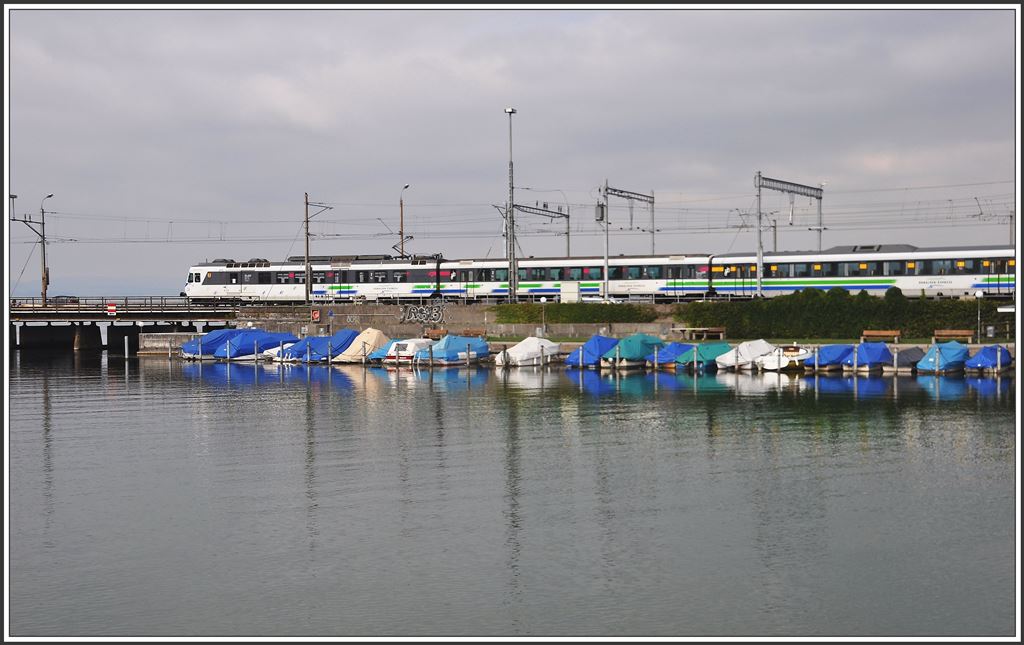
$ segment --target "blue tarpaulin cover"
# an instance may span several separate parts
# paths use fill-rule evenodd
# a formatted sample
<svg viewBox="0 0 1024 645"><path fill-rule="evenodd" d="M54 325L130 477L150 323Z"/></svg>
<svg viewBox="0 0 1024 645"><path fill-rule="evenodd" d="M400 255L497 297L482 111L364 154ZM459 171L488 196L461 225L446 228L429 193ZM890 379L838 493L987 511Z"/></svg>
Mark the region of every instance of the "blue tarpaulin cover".
<svg viewBox="0 0 1024 645"><path fill-rule="evenodd" d="M819 367L823 367L837 365L842 365L847 358L851 357L854 347L852 344L835 344L821 346L818 350L818 354L817 363ZM813 357L805 360L805 365L811 367L815 366L815 360Z"/></svg>
<svg viewBox="0 0 1024 645"><path fill-rule="evenodd" d="M274 333L261 330L253 329L228 339L226 343L215 351L214 358L237 358L243 356L253 356L254 347L256 352L262 352L267 349L277 346L281 343L296 343L299 339L290 333Z"/></svg>
<svg viewBox="0 0 1024 645"><path fill-rule="evenodd" d="M869 342L858 345L856 352L857 366L891 365L893 361L893 356L887 345L883 342ZM850 366L854 366L854 354L852 353L842 361L843 365Z"/></svg>
<svg viewBox="0 0 1024 645"><path fill-rule="evenodd" d="M237 336L245 331L240 329L219 329L210 332L199 338L188 341L182 344L181 350L183 355L190 356L199 356L200 342L201 340L202 355L206 356L210 356L230 338Z"/></svg>
<svg viewBox="0 0 1024 645"><path fill-rule="evenodd" d="M965 362L965 367L971 369L995 369L997 366L1005 368L1011 364L1012 358L1007 348L1000 345L988 345L983 347L972 357Z"/></svg>
<svg viewBox="0 0 1024 645"><path fill-rule="evenodd" d="M358 333L353 330L345 329L337 332L331 336L310 336L299 341L284 350L281 357L282 360L296 360L306 362L308 349L308 362L319 362L329 360L349 346Z"/></svg>
<svg viewBox="0 0 1024 645"><path fill-rule="evenodd" d="M615 338L607 337L595 334L590 338L579 348L570 353L564 362L571 367L580 365L580 356L582 351L582 361L584 366L593 366L599 364L603 354L617 345L619 340Z"/></svg>
<svg viewBox="0 0 1024 645"><path fill-rule="evenodd" d="M969 350L966 346L956 341L949 342L933 345L917 365L918 371L952 370L964 367L965 363L968 358ZM935 365L938 357L938 367Z"/></svg>
<svg viewBox="0 0 1024 645"><path fill-rule="evenodd" d="M672 342L667 344L663 347L659 347L657 357L658 364L674 363L679 355L692 349L694 345L682 343ZM653 350L645 359L653 363L656 359Z"/></svg>

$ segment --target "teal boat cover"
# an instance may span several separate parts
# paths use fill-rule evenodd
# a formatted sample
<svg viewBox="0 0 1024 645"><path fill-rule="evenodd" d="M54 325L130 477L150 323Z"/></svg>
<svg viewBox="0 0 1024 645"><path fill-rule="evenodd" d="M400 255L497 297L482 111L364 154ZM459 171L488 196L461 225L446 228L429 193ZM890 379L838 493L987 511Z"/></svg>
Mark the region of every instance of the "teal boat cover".
<svg viewBox="0 0 1024 645"><path fill-rule="evenodd" d="M966 346L956 341L949 341L945 343L933 345L917 365L918 371L927 371L932 372L940 370L955 370L964 367L969 355L969 350Z"/></svg>
<svg viewBox="0 0 1024 645"><path fill-rule="evenodd" d="M692 349L695 345L675 342L671 342L659 348L657 354L657 365L674 363L679 355ZM645 358L648 362L655 363L655 353L653 351Z"/></svg>
<svg viewBox="0 0 1024 645"><path fill-rule="evenodd" d="M658 338L647 334L638 333L640 334L634 334L623 339L614 347L606 351L602 356L603 359L610 360L616 360L616 358L623 360L638 361L644 360L648 354L653 353L654 348L664 346L664 342Z"/></svg>
<svg viewBox="0 0 1024 645"><path fill-rule="evenodd" d="M466 360L467 346L470 360L478 360L489 356L489 345L483 338L452 335L447 335L431 347L418 350L414 356L415 361L425 363L432 359L439 362L448 363L464 362Z"/></svg>
<svg viewBox="0 0 1024 645"><path fill-rule="evenodd" d="M694 350L697 354L697 360L699 364L706 364L710 366L715 360L719 356L733 349L728 343L722 342L712 342L710 343L702 343L679 355L676 359L677 363L688 364L692 364L694 360Z"/></svg>

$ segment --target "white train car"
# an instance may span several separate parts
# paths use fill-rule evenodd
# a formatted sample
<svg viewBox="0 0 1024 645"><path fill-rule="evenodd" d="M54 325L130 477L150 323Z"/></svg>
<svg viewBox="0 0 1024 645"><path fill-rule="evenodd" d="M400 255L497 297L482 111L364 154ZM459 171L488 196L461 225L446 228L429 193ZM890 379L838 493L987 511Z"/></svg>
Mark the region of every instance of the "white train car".
<svg viewBox="0 0 1024 645"><path fill-rule="evenodd" d="M906 245L834 247L822 252L763 253L761 291L767 298L809 288L859 290L881 296L891 287L899 287L907 297L956 297L982 291L988 296L1012 297L1015 292L1015 254L1013 248L991 246L922 248ZM756 255L748 253L715 255L699 254L623 256L609 257L606 282L603 257L519 258L517 299L530 300L542 297L565 301L605 296L605 285L611 298L653 301L670 301L712 296L751 297L757 294ZM310 258L310 297L313 302L400 302L440 296L458 300L495 302L508 299L508 263L502 259L448 260L434 256L395 258L388 256L319 256ZM306 301L305 258L300 256L277 264L258 258L243 262L220 259L191 266L182 295L198 301L235 301L259 303L297 303Z"/></svg>

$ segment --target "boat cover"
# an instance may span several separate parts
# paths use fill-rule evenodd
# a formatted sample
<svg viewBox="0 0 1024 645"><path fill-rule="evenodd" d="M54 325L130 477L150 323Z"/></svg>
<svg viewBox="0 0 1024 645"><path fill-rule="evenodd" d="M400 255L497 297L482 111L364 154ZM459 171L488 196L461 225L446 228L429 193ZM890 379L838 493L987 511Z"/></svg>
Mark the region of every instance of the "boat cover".
<svg viewBox="0 0 1024 645"><path fill-rule="evenodd" d="M421 363L427 363L431 358L435 361L446 363L466 362L468 350L470 360L478 360L489 356L489 345L483 338L454 335L448 334L432 346L421 349L415 353L414 360Z"/></svg>
<svg viewBox="0 0 1024 645"><path fill-rule="evenodd" d="M307 337L295 343L281 352L280 360L302 361L307 362L320 362L329 360L348 347L358 334L355 330L343 329L330 336L313 336Z"/></svg>
<svg viewBox="0 0 1024 645"><path fill-rule="evenodd" d="M947 341L949 342L932 345L926 354L917 364L917 370L936 372L936 358L939 359L938 370L952 370L964 367L965 363L968 358L969 350L966 346L956 341Z"/></svg>
<svg viewBox="0 0 1024 645"><path fill-rule="evenodd" d="M360 332L344 350L332 358L332 362L349 363L355 363L362 362L364 354L370 361L372 356L378 349L385 348L391 341L384 333L377 329L371 327ZM384 359L382 354L379 359Z"/></svg>
<svg viewBox="0 0 1024 645"><path fill-rule="evenodd" d="M495 365L505 365L506 358L509 366L524 365L540 365L541 353L543 348L544 362L549 362L560 353L560 345L548 339L531 336L504 351L495 355Z"/></svg>
<svg viewBox="0 0 1024 645"><path fill-rule="evenodd" d="M845 359L851 356L854 349L853 344L835 344L831 345L823 345L818 350L817 363L819 367L841 365ZM805 360L805 366L814 367L816 358L812 357Z"/></svg>
<svg viewBox="0 0 1024 645"><path fill-rule="evenodd" d="M289 333L274 333L256 329L251 329L230 338L214 352L214 358L228 359L246 356L252 356L254 350L260 354L265 350L281 343L296 343L300 339Z"/></svg>
<svg viewBox="0 0 1024 645"><path fill-rule="evenodd" d="M891 365L893 361L893 356L887 345L883 342L866 342L858 345L856 349L856 355L852 353L842 361L843 365L853 367L855 356L857 365L870 367L878 365Z"/></svg>
<svg viewBox="0 0 1024 645"><path fill-rule="evenodd" d="M718 367L725 368L752 363L759 357L770 353L777 348L763 339L742 342L735 348L718 356L716 360Z"/></svg>
<svg viewBox="0 0 1024 645"><path fill-rule="evenodd" d="M619 343L618 339L595 334L591 337L579 348L570 353L564 361L569 367L580 366L580 358L582 352L582 361L584 366L593 366L599 364L603 354L614 347Z"/></svg>
<svg viewBox="0 0 1024 645"><path fill-rule="evenodd" d="M994 369L998 366L1004 368L1009 366L1012 362L1012 358L1007 348L1000 345L986 345L979 350L974 356L965 361L965 367L969 369Z"/></svg>
<svg viewBox="0 0 1024 645"><path fill-rule="evenodd" d="M617 358L621 360L638 361L645 360L648 354L653 353L654 348L664 346L664 342L658 338L647 334L637 333L623 339L615 346L607 350L601 357L606 360L613 361Z"/></svg>
<svg viewBox="0 0 1024 645"><path fill-rule="evenodd" d="M688 364L692 364L694 359L694 351L697 351L697 359L698 363L705 363L714 362L717 358L731 349L731 346L725 342L713 342L709 343L703 343L695 346L689 350L682 353L676 359L677 363Z"/></svg>
<svg viewBox="0 0 1024 645"><path fill-rule="evenodd" d="M685 343L671 342L658 349L657 358L658 364L675 363L679 355L692 349L695 345ZM655 363L655 355L653 351L645 358L648 362Z"/></svg>
<svg viewBox="0 0 1024 645"><path fill-rule="evenodd" d="M378 362L383 360L387 355L391 345L397 341L392 341L387 344L371 352L367 356L367 361Z"/></svg>
<svg viewBox="0 0 1024 645"><path fill-rule="evenodd" d="M920 347L914 346L908 348L899 350L896 354L896 359L897 367L902 368L915 367L920 360L925 356L925 352Z"/></svg>
<svg viewBox="0 0 1024 645"><path fill-rule="evenodd" d="M230 338L234 337L244 332L244 329L219 329L210 332L198 338L187 341L181 345L181 351L184 356L199 356L200 341L201 339L202 355L206 356L210 356Z"/></svg>

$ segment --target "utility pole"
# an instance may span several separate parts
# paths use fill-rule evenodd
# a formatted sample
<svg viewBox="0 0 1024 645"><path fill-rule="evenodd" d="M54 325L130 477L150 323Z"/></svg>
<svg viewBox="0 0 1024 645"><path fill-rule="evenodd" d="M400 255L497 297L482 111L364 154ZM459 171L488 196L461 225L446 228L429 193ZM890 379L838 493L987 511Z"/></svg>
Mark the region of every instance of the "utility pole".
<svg viewBox="0 0 1024 645"><path fill-rule="evenodd" d="M548 217L549 219L562 218L566 219L566 235L567 239L566 256L570 258L569 231L569 214L560 212L562 210L553 211L547 208L547 203L545 203L543 208L516 204L514 208L519 211ZM557 208L561 209L561 205Z"/></svg>
<svg viewBox="0 0 1024 645"><path fill-rule="evenodd" d="M311 269L309 252L310 245L309 222L311 218L333 207L317 202L309 202L308 192L304 194L305 214L304 222L305 228L305 303L308 307L310 303L311 283ZM308 208L312 205L321 209L311 216Z"/></svg>
<svg viewBox="0 0 1024 645"><path fill-rule="evenodd" d="M45 306L47 302L47 292L49 281L49 274L46 259L45 211L43 207L45 200L53 197L53 194L49 194L42 199L40 203L40 222L36 222L27 216L24 218L16 218L13 213L13 205L17 195L11 194L9 195L12 205L12 212L11 221L18 221L24 223L34 232L40 237L41 253L41 290L42 304ZM36 224L40 225L38 229L34 226Z"/></svg>
<svg viewBox="0 0 1024 645"><path fill-rule="evenodd" d="M399 247L400 245L399 252L401 258L405 258L404 249L404 243L405 239L404 232L404 207L403 196L404 190L409 188L411 184L405 184L400 194L400 217L399 234L400 238Z"/></svg>
<svg viewBox="0 0 1024 645"><path fill-rule="evenodd" d="M508 294L510 302L515 302L517 297L518 283L518 272L515 253L515 247L514 192L513 169L512 140L512 115L518 111L512 107L506 107L505 112L509 117L509 195L506 207L507 244L508 248L507 253L509 268L509 289Z"/></svg>
<svg viewBox="0 0 1024 645"><path fill-rule="evenodd" d="M755 178L755 184L757 188L757 241L756 296L763 297L762 279L763 267L762 227L761 196L761 172L757 171Z"/></svg>
<svg viewBox="0 0 1024 645"><path fill-rule="evenodd" d="M757 240L758 244L757 257L757 297L763 296L762 282L763 262L762 229L761 194L761 188L764 187L781 192L807 196L818 200L818 210L819 224L817 228L818 234L818 242L819 252L821 248L821 233L824 229L821 217L821 205L824 184L814 187L803 185L781 180L763 177L759 170L755 175L755 185L757 189ZM807 230L815 230L812 226Z"/></svg>

